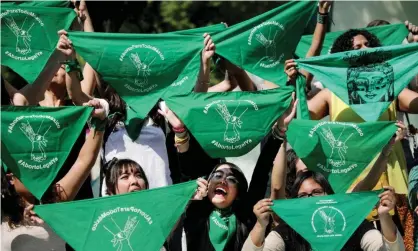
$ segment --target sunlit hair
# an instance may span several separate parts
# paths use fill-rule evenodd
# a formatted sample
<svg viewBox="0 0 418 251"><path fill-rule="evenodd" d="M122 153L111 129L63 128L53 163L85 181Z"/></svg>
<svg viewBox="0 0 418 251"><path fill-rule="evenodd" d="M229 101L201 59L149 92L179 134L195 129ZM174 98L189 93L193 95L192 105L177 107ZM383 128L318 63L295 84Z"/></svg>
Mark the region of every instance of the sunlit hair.
<svg viewBox="0 0 418 251"><path fill-rule="evenodd" d="M120 159L114 158L107 163L104 167L106 187L107 187L107 194L112 195L116 195L116 189L119 177L127 170L132 173L134 169L138 172L145 183L146 189L148 189L149 185L148 180L141 166L136 162L130 159Z"/></svg>
<svg viewBox="0 0 418 251"><path fill-rule="evenodd" d="M353 45L354 37L360 35L364 36L367 40L370 48L380 47L382 45L381 44L378 38L373 34L365 30L351 29L344 33L339 36L335 41L330 51L330 53L335 53L349 51L353 50Z"/></svg>

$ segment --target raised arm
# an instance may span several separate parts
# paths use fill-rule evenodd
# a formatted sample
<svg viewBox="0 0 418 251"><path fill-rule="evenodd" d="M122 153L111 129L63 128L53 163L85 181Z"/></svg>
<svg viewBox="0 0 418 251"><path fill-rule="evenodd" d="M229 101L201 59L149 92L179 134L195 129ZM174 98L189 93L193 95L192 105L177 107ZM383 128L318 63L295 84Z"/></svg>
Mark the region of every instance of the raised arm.
<svg viewBox="0 0 418 251"><path fill-rule="evenodd" d="M70 70L66 75L66 84L67 92L69 96L76 105L81 105L88 102L94 98L83 92L78 74L79 72L74 70ZM71 42L68 38L66 30L60 30L59 33L60 37L67 42L66 44L66 48L69 52L69 58L74 62L76 55ZM94 71L91 66L86 63L84 72L86 71L86 67L90 68L91 72L88 72L89 80L84 79L83 81L90 81L95 82L95 75Z"/></svg>
<svg viewBox="0 0 418 251"><path fill-rule="evenodd" d="M392 219L392 216L388 213L395 208L396 203L395 192L392 187L385 187L385 191L379 195L380 200L378 206L378 213L381 225L381 232L385 239L387 241L391 243L397 242L401 242L401 245L403 245L403 240L400 240L396 237L400 236L397 233L398 231L396 226Z"/></svg>
<svg viewBox="0 0 418 251"><path fill-rule="evenodd" d="M71 50L69 48L69 43L68 39L64 36L60 35L60 39L59 40L56 48L47 62L44 68L34 82L25 86L25 87L19 90L14 92L12 96L12 101L15 106L20 106L35 105L39 102L44 99L44 93L48 88L52 79L57 72L61 66L62 62L66 60L71 54Z"/></svg>
<svg viewBox="0 0 418 251"><path fill-rule="evenodd" d="M103 138L106 121L109 109L107 102L103 100L94 99L84 105L92 106L95 108L92 115L92 127L74 165L64 177L56 183L56 188L59 201L70 201L74 199L80 188L87 178L96 160L101 147Z"/></svg>
<svg viewBox="0 0 418 251"><path fill-rule="evenodd" d="M207 33L203 34L204 40L204 47L202 51L201 58L201 62L199 74L197 82L194 89L195 92L206 92L208 91L210 76L210 61L211 57L215 54L215 45L212 40L210 35Z"/></svg>
<svg viewBox="0 0 418 251"><path fill-rule="evenodd" d="M313 36L311 45L305 57L307 58L320 55L322 48L329 20L329 12L333 1L319 1L318 14L317 21ZM305 76L308 90L310 90L310 84L312 80L313 76L312 74L304 70L299 71Z"/></svg>
<svg viewBox="0 0 418 251"><path fill-rule="evenodd" d="M271 193L270 198L273 200L281 199L285 199L286 197L285 189L286 185L287 167L286 150L287 142L288 141L284 140L277 154L273 164L273 167L271 175Z"/></svg>
<svg viewBox="0 0 418 251"><path fill-rule="evenodd" d="M289 124L294 118L296 114L296 110L298 103L298 99L295 100L295 92L292 95L293 100L286 112L279 118L273 127L273 135L278 138L284 140L275 158L272 172L271 177L271 194L270 198L274 200L281 199L285 199L286 195L285 193L287 170L287 162L286 153L287 147L286 132Z"/></svg>
<svg viewBox="0 0 418 251"><path fill-rule="evenodd" d="M234 77L229 75L228 71L226 71L225 74L225 79L221 82L208 88L208 92L226 92L231 91L237 87L238 85L237 81Z"/></svg>
<svg viewBox="0 0 418 251"><path fill-rule="evenodd" d="M395 144L405 138L406 134L406 126L401 122L399 121L395 124L398 126L398 130L394 136L389 142L382 150L378 158L369 172L364 179L357 184L354 188L352 192L369 191L373 189L377 184L382 174L387 168L388 158L392 151Z"/></svg>
<svg viewBox="0 0 418 251"><path fill-rule="evenodd" d="M246 241L243 246L243 250L247 251L254 250L260 250L258 249L264 250L263 247L264 245L266 229L269 222L270 215L272 212L271 207L273 204L272 199L268 198L269 199L263 199L258 202L253 208L253 212L257 219L257 221L250 233Z"/></svg>
<svg viewBox="0 0 418 251"><path fill-rule="evenodd" d="M82 92L90 96L93 96L94 90L96 86L96 82L95 73L94 69L87 63L85 63L83 70L83 79L81 82L81 88ZM94 29L91 18L88 11L87 5L85 1L86 0L83 0L78 3L75 0L75 9L79 18L81 23L80 23L84 32L94 32Z"/></svg>
<svg viewBox="0 0 418 251"><path fill-rule="evenodd" d="M165 118L170 124L175 134L175 148L176 146L178 152L181 153L187 152L189 148L189 144L190 136L184 124L177 116L174 112L169 109L165 103L166 102L160 102L159 105L160 109L158 109L158 113L165 117Z"/></svg>
<svg viewBox="0 0 418 251"><path fill-rule="evenodd" d="M242 91L255 91L256 89L254 84L251 79L246 72L246 71L240 68L228 61L229 60L224 59L226 67L227 70L231 77L235 78L237 83L241 90Z"/></svg>

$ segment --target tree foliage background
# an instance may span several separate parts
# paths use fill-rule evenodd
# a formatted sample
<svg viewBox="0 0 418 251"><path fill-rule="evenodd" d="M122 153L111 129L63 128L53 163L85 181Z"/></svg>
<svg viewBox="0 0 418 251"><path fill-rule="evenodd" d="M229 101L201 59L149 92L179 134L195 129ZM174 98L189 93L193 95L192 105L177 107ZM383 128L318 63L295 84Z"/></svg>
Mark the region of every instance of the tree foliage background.
<svg viewBox="0 0 418 251"><path fill-rule="evenodd" d="M144 33L157 33L202 27L216 23L225 22L229 25L235 24L255 16L279 6L288 1L88 1L87 5L92 18L95 31L102 32Z"/></svg>

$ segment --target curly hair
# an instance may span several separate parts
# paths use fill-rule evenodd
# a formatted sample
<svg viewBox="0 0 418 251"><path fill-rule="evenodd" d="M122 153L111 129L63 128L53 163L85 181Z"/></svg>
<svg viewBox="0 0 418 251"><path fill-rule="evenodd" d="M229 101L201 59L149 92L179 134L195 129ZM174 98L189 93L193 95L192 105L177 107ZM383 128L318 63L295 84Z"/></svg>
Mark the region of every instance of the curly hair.
<svg viewBox="0 0 418 251"><path fill-rule="evenodd" d="M360 35L364 36L368 41L370 49L371 48L373 48L382 46L378 38L373 34L365 30L351 29L344 33L339 36L334 42L330 51L330 53L335 53L348 51L353 50L353 40L355 36Z"/></svg>
<svg viewBox="0 0 418 251"><path fill-rule="evenodd" d="M2 165L1 168L1 216L11 229L17 228L18 226L23 225L24 202L15 189L13 185L10 184L10 179L6 174Z"/></svg>

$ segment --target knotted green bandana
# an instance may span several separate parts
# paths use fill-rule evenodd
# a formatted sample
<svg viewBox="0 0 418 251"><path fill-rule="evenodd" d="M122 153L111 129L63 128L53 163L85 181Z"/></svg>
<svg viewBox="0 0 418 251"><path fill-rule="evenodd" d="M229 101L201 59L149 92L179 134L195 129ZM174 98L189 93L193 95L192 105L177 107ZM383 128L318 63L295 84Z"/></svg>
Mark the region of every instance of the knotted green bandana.
<svg viewBox="0 0 418 251"><path fill-rule="evenodd" d="M376 121L380 116L397 97L402 90L408 85L412 78L418 74L418 43L383 47L363 50L357 50L303 59L296 60L299 67L308 71L314 75L325 87L329 89L337 96L348 105L360 116L366 121Z"/></svg>
<svg viewBox="0 0 418 251"><path fill-rule="evenodd" d="M387 121L383 122L369 122L356 124L352 123L300 120L293 120L289 126L287 133L287 139L299 158L301 158L306 165L308 169L322 173L328 180L336 193L345 192L353 182L389 141L397 129L396 125L392 122Z"/></svg>
<svg viewBox="0 0 418 251"><path fill-rule="evenodd" d="M188 95L169 97L165 99L169 108L173 110L185 124L206 152L213 158L224 157L233 157L240 156L247 153L252 149L267 135L276 119L282 115L289 106L291 101L291 94L295 89L292 87L283 87L275 89L255 92L234 92L212 93L191 93Z"/></svg>
<svg viewBox="0 0 418 251"><path fill-rule="evenodd" d="M307 198L280 200L275 200L272 207L273 211L306 240L310 243L311 247L314 251L333 251L341 249L379 200L378 195L381 191L371 191L367 192L344 194L337 194L326 196L320 196Z"/></svg>
<svg viewBox="0 0 418 251"><path fill-rule="evenodd" d="M383 46L397 45L401 44L408 34L408 30L403 23L396 24L384 25L359 29L362 30L366 30L375 35L379 40ZM329 54L332 46L336 39L346 31L338 31L334 32L327 32L324 40L321 55ZM296 53L299 57L304 58L309 50L312 43L313 35L306 35L301 38L296 50Z"/></svg>
<svg viewBox="0 0 418 251"><path fill-rule="evenodd" d="M211 36L216 45L216 53L221 56L227 59L232 63L257 76L277 84L281 84L285 83L286 75L284 72L284 60L291 58L302 35L306 26L317 7L317 1L292 1L279 7L250 19L232 26L223 31Z"/></svg>
<svg viewBox="0 0 418 251"><path fill-rule="evenodd" d="M2 7L7 6L29 7L69 7L70 5L70 1L66 0L60 1L51 1L36 0L32 1L22 1L6 2L2 2L1 5Z"/></svg>
<svg viewBox="0 0 418 251"><path fill-rule="evenodd" d="M94 199L82 200L74 202L59 203L36 206L35 211L58 235L71 245L75 250L82 251L100 250L104 251L127 250L159 250L187 205L196 188L196 180L184 183L153 189Z"/></svg>
<svg viewBox="0 0 418 251"><path fill-rule="evenodd" d="M160 34L127 34L103 33L69 32L69 36L76 50L117 92L127 104L132 111L131 115L137 114L136 119L144 119L155 104L168 91L172 93L182 93L191 92L196 81L186 81L192 75L197 75L200 65L200 51L202 47L203 37L194 35ZM130 134L131 138L135 140L141 128L133 128L137 135Z"/></svg>
<svg viewBox="0 0 418 251"><path fill-rule="evenodd" d="M53 52L59 39L57 32L62 29L68 29L71 25L76 15L73 9L65 8L42 8L38 7L2 6L1 11L1 64L9 67L31 84L35 80L42 70Z"/></svg>
<svg viewBox="0 0 418 251"><path fill-rule="evenodd" d="M211 242L213 246L216 251L223 251L225 247L228 242L234 235L236 231L236 217L234 214L230 214L222 215L222 212L218 210L214 210L209 217L209 237Z"/></svg>
<svg viewBox="0 0 418 251"><path fill-rule="evenodd" d="M56 107L52 108L42 107L12 106L1 106L1 122L2 160L13 173L29 190L39 200L56 177L58 172L66 160L75 142L79 136L91 113L92 108L88 107Z"/></svg>

